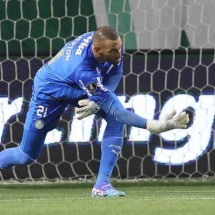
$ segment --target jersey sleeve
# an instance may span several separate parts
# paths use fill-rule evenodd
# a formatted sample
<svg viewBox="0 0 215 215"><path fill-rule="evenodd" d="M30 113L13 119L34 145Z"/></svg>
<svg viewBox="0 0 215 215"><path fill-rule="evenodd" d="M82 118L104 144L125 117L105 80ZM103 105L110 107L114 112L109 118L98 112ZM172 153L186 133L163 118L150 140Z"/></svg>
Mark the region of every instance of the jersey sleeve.
<svg viewBox="0 0 215 215"><path fill-rule="evenodd" d="M77 83L85 92L88 95L89 99L95 102L102 108L105 113L113 117L116 121L133 126L141 128L145 128L146 120L136 114L129 111L124 108L119 100L115 94L110 90L104 86L102 82L102 78L99 73L93 70L83 71L78 70L76 74L76 81Z"/></svg>

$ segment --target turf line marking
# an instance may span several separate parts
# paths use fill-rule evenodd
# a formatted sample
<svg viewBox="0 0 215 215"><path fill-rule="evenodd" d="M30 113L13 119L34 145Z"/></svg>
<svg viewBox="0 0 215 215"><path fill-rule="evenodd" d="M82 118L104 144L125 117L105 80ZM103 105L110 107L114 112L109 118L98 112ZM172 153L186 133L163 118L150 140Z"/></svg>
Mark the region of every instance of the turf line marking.
<svg viewBox="0 0 215 215"><path fill-rule="evenodd" d="M90 198L91 197L83 198L62 198L48 199L44 198L32 199L4 199L0 200L0 202L8 202L23 201L27 201L31 202L35 201L35 202L39 201L51 202L55 201L70 200L85 200L89 201L104 200L129 200L127 199L135 200L148 201L157 200L161 201L160 200L164 201L163 200L167 201L165 200L215 200L215 197L193 197L181 196L179 197L162 197L162 199L154 197L144 198L130 198L132 197L126 198Z"/></svg>
<svg viewBox="0 0 215 215"><path fill-rule="evenodd" d="M158 193L215 193L215 189L213 192L213 190L203 191L197 191L199 190L193 191L148 191L144 190L140 191L135 190L132 190L128 192L132 192L141 193L139 192L148 193L153 193L151 192Z"/></svg>

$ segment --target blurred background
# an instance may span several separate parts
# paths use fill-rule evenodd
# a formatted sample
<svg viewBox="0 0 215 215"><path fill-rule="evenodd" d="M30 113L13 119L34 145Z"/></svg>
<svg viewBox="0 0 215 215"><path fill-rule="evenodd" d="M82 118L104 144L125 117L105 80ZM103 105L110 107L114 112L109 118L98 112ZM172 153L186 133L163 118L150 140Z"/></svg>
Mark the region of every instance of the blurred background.
<svg viewBox="0 0 215 215"><path fill-rule="evenodd" d="M147 118L161 118L174 107L179 112L185 110L190 116L191 120L188 129L170 131L155 136L145 130L125 126L124 133L124 146L113 174L114 179L204 178L214 176L215 172L214 128L215 102L214 88L215 84L215 67L214 60L215 38L215 2L211 0L79 0L0 0L0 135L1 139L0 150L15 146L20 142L27 110L32 91L32 85L35 74L40 67L57 53L65 43L86 32L96 30L99 26L108 25L117 30L122 38L125 51L124 60L124 75L116 93L125 108ZM26 166L15 167L0 173L0 180L59 180L90 179L96 177L100 158L100 145L105 126L105 122L91 116L81 121L76 120L73 107L68 106L62 116L57 128L49 133L45 141L45 147L41 156L36 163Z"/></svg>

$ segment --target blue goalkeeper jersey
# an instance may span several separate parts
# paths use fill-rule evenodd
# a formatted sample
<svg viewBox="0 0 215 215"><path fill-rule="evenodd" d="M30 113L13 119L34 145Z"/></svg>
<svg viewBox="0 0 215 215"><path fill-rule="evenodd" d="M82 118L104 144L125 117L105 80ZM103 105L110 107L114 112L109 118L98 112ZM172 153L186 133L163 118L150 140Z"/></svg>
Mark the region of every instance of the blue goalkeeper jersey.
<svg viewBox="0 0 215 215"><path fill-rule="evenodd" d="M131 113L123 108L114 91L118 85L122 77L123 71L123 50L121 47L121 60L119 64L115 65L108 62L101 64L95 59L92 49L92 37L94 32L91 32L84 34L69 42L48 62L37 72L34 81L34 96L42 98L47 96L55 99L64 100L77 100L86 97L95 102L107 113L123 123L130 124L138 127L142 127L146 124L142 117L140 122L135 122L137 115ZM129 119L124 119L124 117Z"/></svg>

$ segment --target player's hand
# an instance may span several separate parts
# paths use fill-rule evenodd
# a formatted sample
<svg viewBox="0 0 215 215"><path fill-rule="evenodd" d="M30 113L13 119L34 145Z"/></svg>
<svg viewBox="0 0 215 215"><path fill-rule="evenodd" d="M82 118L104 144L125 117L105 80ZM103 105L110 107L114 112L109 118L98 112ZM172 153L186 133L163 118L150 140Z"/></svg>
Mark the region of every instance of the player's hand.
<svg viewBox="0 0 215 215"><path fill-rule="evenodd" d="M100 106L95 103L96 102L91 101L88 99L83 99L78 102L79 106L81 106L80 108L76 108L75 111L75 112L77 115L77 119L81 120L82 119L93 114L97 113L100 108Z"/></svg>
<svg viewBox="0 0 215 215"><path fill-rule="evenodd" d="M174 109L170 114L166 115L163 119L159 120L147 120L146 127L148 130L155 134L167 131L174 129L186 129L189 122L189 116L186 112L182 112L177 116L176 117L176 112Z"/></svg>

